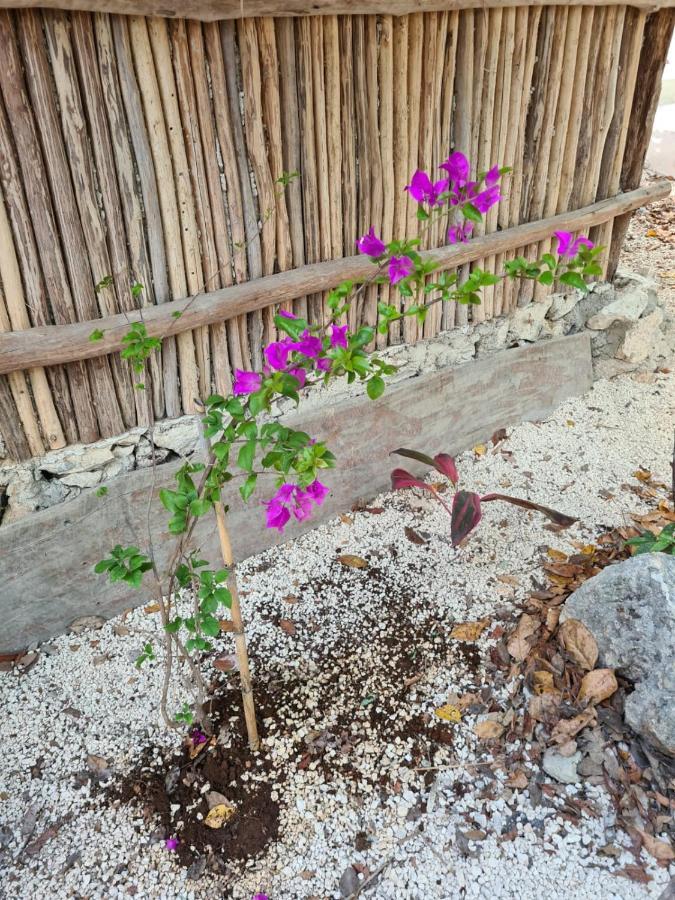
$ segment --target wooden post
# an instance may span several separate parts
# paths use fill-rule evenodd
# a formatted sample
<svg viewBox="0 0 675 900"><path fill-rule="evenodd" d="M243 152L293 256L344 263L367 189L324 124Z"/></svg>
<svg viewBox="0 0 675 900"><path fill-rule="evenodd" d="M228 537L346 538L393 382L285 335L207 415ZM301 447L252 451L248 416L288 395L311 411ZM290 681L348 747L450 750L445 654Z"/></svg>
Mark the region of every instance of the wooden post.
<svg viewBox="0 0 675 900"><path fill-rule="evenodd" d="M229 573L228 586L231 597L231 616L234 627L235 651L240 675L243 707L250 750L256 751L260 744L257 726L249 663L244 626L242 617L235 572L232 546L227 526L224 506L220 498L214 504L220 547L223 561ZM203 428L202 436L208 455L211 451L211 444ZM204 414L204 405L196 399L195 404L200 414Z"/></svg>

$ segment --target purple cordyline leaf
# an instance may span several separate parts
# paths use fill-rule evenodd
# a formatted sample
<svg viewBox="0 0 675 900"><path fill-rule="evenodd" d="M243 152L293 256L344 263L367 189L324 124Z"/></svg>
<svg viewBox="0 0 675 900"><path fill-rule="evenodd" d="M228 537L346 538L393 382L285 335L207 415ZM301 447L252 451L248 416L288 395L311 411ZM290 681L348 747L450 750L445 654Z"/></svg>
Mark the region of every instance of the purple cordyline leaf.
<svg viewBox="0 0 675 900"><path fill-rule="evenodd" d="M447 477L455 485L458 483L459 477L454 458L446 453L439 453L433 457L433 463L436 470Z"/></svg>
<svg viewBox="0 0 675 900"><path fill-rule="evenodd" d="M496 500L501 500L523 508L540 512L547 517L558 526L565 528L569 527L579 520L578 519L559 512L543 505L527 500L497 493L491 493L482 497L482 502L488 502Z"/></svg>
<svg viewBox="0 0 675 900"><path fill-rule="evenodd" d="M396 490L415 487L427 490L434 494L436 493L430 485L419 479L418 479L406 470L398 468L391 472L392 489Z"/></svg>
<svg viewBox="0 0 675 900"><path fill-rule="evenodd" d="M408 458L413 459L431 467L435 466L434 459L430 456L421 452L404 448L400 448L392 451L392 455L399 455Z"/></svg>
<svg viewBox="0 0 675 900"><path fill-rule="evenodd" d="M481 510L481 498L477 493L466 491L458 491L454 497L452 506L451 529L451 536L452 546L455 547L470 534L480 521L482 515Z"/></svg>

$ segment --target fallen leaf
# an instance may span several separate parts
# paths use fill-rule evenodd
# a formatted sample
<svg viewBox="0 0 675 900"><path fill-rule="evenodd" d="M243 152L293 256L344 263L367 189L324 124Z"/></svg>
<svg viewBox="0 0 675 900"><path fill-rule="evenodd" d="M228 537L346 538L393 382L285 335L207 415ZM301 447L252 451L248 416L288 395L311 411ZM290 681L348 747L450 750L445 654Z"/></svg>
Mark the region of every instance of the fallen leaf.
<svg viewBox="0 0 675 900"><path fill-rule="evenodd" d="M213 807L209 812L204 820L204 824L211 829L218 829L233 816L235 812L235 808L225 803L220 803Z"/></svg>
<svg viewBox="0 0 675 900"><path fill-rule="evenodd" d="M462 711L475 704L482 704L482 696L478 693L469 692L457 698L456 705Z"/></svg>
<svg viewBox="0 0 675 900"><path fill-rule="evenodd" d="M533 687L535 694L539 695L556 692L556 690L552 673L545 670L539 670L534 672L533 677Z"/></svg>
<svg viewBox="0 0 675 900"><path fill-rule="evenodd" d="M222 656L214 660L213 665L216 670L222 672L226 672L237 671L239 667L236 656L235 654L231 654Z"/></svg>
<svg viewBox="0 0 675 900"><path fill-rule="evenodd" d="M518 578L513 575L506 574L497 576L497 581L513 586L519 586L520 582Z"/></svg>
<svg viewBox="0 0 675 900"><path fill-rule="evenodd" d="M633 477L644 483L649 482L652 478L652 472L642 467L632 473Z"/></svg>
<svg viewBox="0 0 675 900"><path fill-rule="evenodd" d="M345 514L341 514L339 517L342 523L346 525L352 525L354 521L353 517L350 516Z"/></svg>
<svg viewBox="0 0 675 900"><path fill-rule="evenodd" d="M30 669L37 661L40 655L36 652L31 652L26 654L19 658L17 662L17 666L26 671Z"/></svg>
<svg viewBox="0 0 675 900"><path fill-rule="evenodd" d="M487 447L483 444L478 444L473 447L473 451L475 455L479 457L484 455L487 451Z"/></svg>
<svg viewBox="0 0 675 900"><path fill-rule="evenodd" d="M646 232L646 236L651 237L658 237L658 232L654 229L653 228L649 228Z"/></svg>
<svg viewBox="0 0 675 900"><path fill-rule="evenodd" d="M159 603L153 603L144 607L144 613L148 614L152 614L156 613L160 611L160 607Z"/></svg>
<svg viewBox="0 0 675 900"><path fill-rule="evenodd" d="M232 805L224 795L216 791L209 791L206 795L206 800L209 810L221 805L232 807Z"/></svg>
<svg viewBox="0 0 675 900"><path fill-rule="evenodd" d="M574 420L568 419L566 421L566 425L569 427L574 427L575 425L575 424Z"/></svg>
<svg viewBox="0 0 675 900"><path fill-rule="evenodd" d="M568 555L562 551L548 546L547 551L547 555L551 558L556 560L563 561L567 560Z"/></svg>
<svg viewBox="0 0 675 900"><path fill-rule="evenodd" d="M536 618L526 613L520 619L516 628L507 645L507 649L510 655L515 659L521 661L525 659L528 655L530 650L530 645L527 639L537 632L540 626L540 621Z"/></svg>
<svg viewBox="0 0 675 900"><path fill-rule="evenodd" d="M492 436L491 441L495 446L499 443L503 441L507 438L507 432L505 428L500 428L495 431Z"/></svg>
<svg viewBox="0 0 675 900"><path fill-rule="evenodd" d="M493 720L488 719L482 722L477 723L474 729L474 733L480 740L491 740L499 738L504 733L505 729L503 725Z"/></svg>
<svg viewBox="0 0 675 900"><path fill-rule="evenodd" d="M339 562L344 566L362 569L367 568L369 564L366 560L359 556L350 554L343 554L338 557Z"/></svg>
<svg viewBox="0 0 675 900"><path fill-rule="evenodd" d="M660 861L672 861L675 857L675 853L669 842L657 839L642 829L636 828L636 831L640 834L645 850L656 859Z"/></svg>
<svg viewBox="0 0 675 900"><path fill-rule="evenodd" d="M119 637L127 636L132 632L127 626L121 625L116 625L113 629L114 634Z"/></svg>
<svg viewBox="0 0 675 900"><path fill-rule="evenodd" d="M598 645L593 635L583 623L575 619L567 619L560 627L558 631L558 638L561 645L576 664L588 672L593 669L598 659Z"/></svg>
<svg viewBox="0 0 675 900"><path fill-rule="evenodd" d="M561 719L555 726L551 734L551 740L556 743L560 744L564 744L579 733L583 729L596 720L596 714L594 708L590 707L580 714L569 719Z"/></svg>
<svg viewBox="0 0 675 900"><path fill-rule="evenodd" d="M299 598L297 596L289 594L290 595L286 595L283 599L286 603L288 603L292 605L296 604L299 602Z"/></svg>
<svg viewBox="0 0 675 900"><path fill-rule="evenodd" d="M459 723L461 720L461 712L455 705L447 704L434 710L435 715L442 720L454 723Z"/></svg>
<svg viewBox="0 0 675 900"><path fill-rule="evenodd" d="M526 775L523 771L516 771L509 774L507 781L507 786L515 789L524 790L528 785L528 779Z"/></svg>
<svg viewBox="0 0 675 900"><path fill-rule="evenodd" d="M412 528L408 526L405 526L404 531L406 538L411 542L417 545L424 545L428 542L423 538Z"/></svg>
<svg viewBox="0 0 675 900"><path fill-rule="evenodd" d="M449 637L463 641L476 641L489 624L489 619L484 619L478 621L461 623L454 626Z"/></svg>
<svg viewBox="0 0 675 900"><path fill-rule="evenodd" d="M642 867L635 865L627 865L622 869L616 870L614 874L631 879L634 882L646 884L652 880Z"/></svg>
<svg viewBox="0 0 675 900"><path fill-rule="evenodd" d="M287 619L282 619L279 621L279 625L284 632L290 636L294 636L297 632L296 626L291 620Z"/></svg>
<svg viewBox="0 0 675 900"><path fill-rule="evenodd" d="M86 758L87 767L100 779L105 780L111 775L108 761L103 757L93 754L88 754Z"/></svg>
<svg viewBox="0 0 675 900"><path fill-rule="evenodd" d="M618 688L618 684L613 670L608 668L596 669L586 674L582 680L578 696L579 701L586 701L592 704L596 704L612 696Z"/></svg>

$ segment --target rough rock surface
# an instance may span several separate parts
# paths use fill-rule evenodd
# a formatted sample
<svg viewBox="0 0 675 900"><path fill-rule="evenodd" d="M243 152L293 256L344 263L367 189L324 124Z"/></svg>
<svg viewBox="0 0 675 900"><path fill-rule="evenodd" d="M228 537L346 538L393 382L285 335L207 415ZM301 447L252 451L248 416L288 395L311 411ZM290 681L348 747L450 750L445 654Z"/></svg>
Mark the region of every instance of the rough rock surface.
<svg viewBox="0 0 675 900"><path fill-rule="evenodd" d="M675 757L675 558L662 553L640 555L607 568L584 584L568 598L561 615L561 621L571 618L581 620L593 634L599 647L599 664L616 669L635 683L635 690L626 698L625 713L628 724L661 750Z"/></svg>

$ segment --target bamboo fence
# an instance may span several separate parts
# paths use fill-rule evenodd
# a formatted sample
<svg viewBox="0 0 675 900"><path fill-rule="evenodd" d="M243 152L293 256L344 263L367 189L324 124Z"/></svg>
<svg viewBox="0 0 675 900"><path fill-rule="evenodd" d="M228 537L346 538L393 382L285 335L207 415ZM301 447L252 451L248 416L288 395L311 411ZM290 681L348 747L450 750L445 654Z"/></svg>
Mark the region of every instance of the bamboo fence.
<svg viewBox="0 0 675 900"><path fill-rule="evenodd" d="M90 442L151 421L194 411L197 399L230 389L232 369L260 366L263 343L275 337L274 312L279 305L321 322L326 289L345 278L365 276L363 259L353 259L356 238L372 225L386 239L417 234L416 208L402 188L415 168L435 169L452 149L462 150L482 170L495 163L513 167L501 205L490 212L474 246L442 250L446 238L438 226L423 237L423 247L465 275L473 264L497 272L516 252L532 258L549 249L552 229L566 223L571 231L593 226L592 236L607 247L603 265L614 266L627 213L663 190L636 191L674 12L647 4L544 5L458 2L411 4L313 4L322 15L287 17L270 3L245 4L252 14L240 19L240 3L190 2L193 19L152 17L150 0L54 4L93 11L0 8L0 432L10 458L23 459L72 442ZM488 291L481 307L436 307L421 329L412 318L393 325L377 346L430 337L442 330L508 313L519 303L540 299L548 288L502 284ZM126 325L143 317L150 333L166 335L161 351L151 358L143 392L117 352ZM388 288L370 287L351 311L351 324L376 324L378 299L389 300ZM301 175L285 188L278 180L284 171ZM105 332L99 344L88 341L95 328Z"/></svg>

